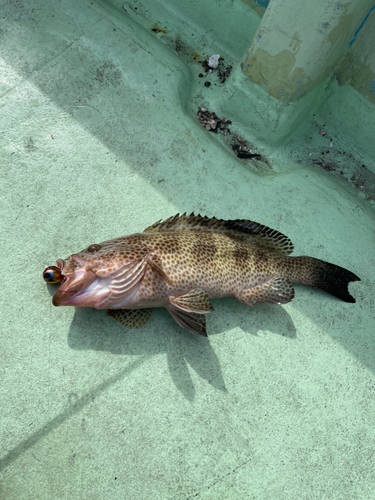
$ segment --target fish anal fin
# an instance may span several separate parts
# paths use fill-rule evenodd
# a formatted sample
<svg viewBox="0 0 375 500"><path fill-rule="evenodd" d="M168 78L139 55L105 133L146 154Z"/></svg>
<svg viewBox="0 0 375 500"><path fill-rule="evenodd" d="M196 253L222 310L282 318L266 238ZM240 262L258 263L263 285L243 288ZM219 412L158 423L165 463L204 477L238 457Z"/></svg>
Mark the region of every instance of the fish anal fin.
<svg viewBox="0 0 375 500"><path fill-rule="evenodd" d="M293 250L293 245L290 239L281 233L268 227L246 219L225 220L198 215L184 213L183 215L178 214L163 221L158 221L144 230L147 233L151 233L169 231L203 231L217 233L223 233L231 237L244 243L256 243L277 251L288 256Z"/></svg>
<svg viewBox="0 0 375 500"><path fill-rule="evenodd" d="M155 273L166 283L170 286L173 286L173 282L165 272L161 261L157 255L151 252L147 255L147 256L146 260L148 265L150 266L154 273Z"/></svg>
<svg viewBox="0 0 375 500"><path fill-rule="evenodd" d="M200 288L196 288L183 295L179 296L170 296L169 299L170 303L177 308L188 313L206 314L213 311L213 307L209 299L208 294L204 290Z"/></svg>
<svg viewBox="0 0 375 500"><path fill-rule="evenodd" d="M247 305L252 305L255 303L284 304L290 302L294 297L294 289L290 281L282 277L275 277L260 285L258 285L242 291L235 295L236 298Z"/></svg>
<svg viewBox="0 0 375 500"><path fill-rule="evenodd" d="M168 311L179 326L185 329L194 334L202 336L207 337L206 328L206 320L204 314L189 313L180 309L171 304L166 307Z"/></svg>
<svg viewBox="0 0 375 500"><path fill-rule="evenodd" d="M137 329L143 326L147 322L150 317L152 312L152 308L146 309L137 309L133 310L127 309L110 309L107 311L107 315L113 318L120 323L128 328L132 328Z"/></svg>

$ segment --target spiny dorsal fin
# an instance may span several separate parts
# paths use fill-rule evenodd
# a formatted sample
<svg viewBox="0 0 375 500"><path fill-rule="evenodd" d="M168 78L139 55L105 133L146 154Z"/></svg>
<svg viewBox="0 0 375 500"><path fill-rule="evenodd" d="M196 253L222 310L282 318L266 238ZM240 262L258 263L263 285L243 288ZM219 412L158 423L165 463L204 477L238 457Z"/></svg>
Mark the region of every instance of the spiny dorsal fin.
<svg viewBox="0 0 375 500"><path fill-rule="evenodd" d="M293 245L291 241L288 237L277 231L255 222L243 219L233 220L223 220L215 218L209 218L205 216L184 213L182 216L178 214L163 221L161 220L144 230L147 233L153 232L193 230L196 231L207 231L217 233L224 233L245 244L249 242L257 243L269 248L276 250L288 256L293 250Z"/></svg>

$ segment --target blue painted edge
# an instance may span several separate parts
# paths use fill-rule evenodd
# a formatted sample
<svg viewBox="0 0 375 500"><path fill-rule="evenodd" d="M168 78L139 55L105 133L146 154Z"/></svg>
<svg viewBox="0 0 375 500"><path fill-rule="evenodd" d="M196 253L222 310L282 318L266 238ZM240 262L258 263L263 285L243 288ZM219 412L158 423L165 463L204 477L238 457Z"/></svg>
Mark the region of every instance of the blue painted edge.
<svg viewBox="0 0 375 500"><path fill-rule="evenodd" d="M254 0L255 3L262 7L267 8L268 5L270 0Z"/></svg>
<svg viewBox="0 0 375 500"><path fill-rule="evenodd" d="M371 13L375 8L375 5L373 5L373 6L369 11L360 25L354 34L354 36L352 40L350 41L349 46L350 47L351 47L355 40L359 32L362 28L365 23L369 17Z"/></svg>

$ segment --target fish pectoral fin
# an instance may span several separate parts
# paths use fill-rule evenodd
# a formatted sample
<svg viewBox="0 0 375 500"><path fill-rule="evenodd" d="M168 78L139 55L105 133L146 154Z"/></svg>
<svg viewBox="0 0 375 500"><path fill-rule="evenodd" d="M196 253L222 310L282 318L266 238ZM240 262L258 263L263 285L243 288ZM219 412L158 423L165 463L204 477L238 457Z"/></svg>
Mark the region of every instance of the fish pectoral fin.
<svg viewBox="0 0 375 500"><path fill-rule="evenodd" d="M192 333L198 335L202 336L207 337L206 328L206 320L204 314L190 313L186 312L176 307L172 304L167 306L167 311L171 314L172 318L176 321L178 325Z"/></svg>
<svg viewBox="0 0 375 500"><path fill-rule="evenodd" d="M111 274L110 273L111 282L109 286L109 293L100 304L98 308L103 309L119 306L131 296L138 288L142 282L147 269L147 260L142 258L134 261L129 264L124 266Z"/></svg>
<svg viewBox="0 0 375 500"><path fill-rule="evenodd" d="M107 311L107 315L113 318L120 323L128 328L132 328L137 329L143 326L147 322L150 317L152 312L151 308L147 309L137 309L133 310L121 309L110 309Z"/></svg>
<svg viewBox="0 0 375 500"><path fill-rule="evenodd" d="M157 255L151 252L147 255L147 256L146 260L148 265L150 266L153 271L154 272L166 283L170 286L174 286L172 281L165 272L161 261Z"/></svg>
<svg viewBox="0 0 375 500"><path fill-rule="evenodd" d="M170 296L169 299L170 303L179 309L188 313L206 314L214 310L207 293L201 288L196 288L183 295L179 296Z"/></svg>
<svg viewBox="0 0 375 500"><path fill-rule="evenodd" d="M275 277L262 284L242 291L234 296L242 302L252 306L255 303L267 303L280 305L281 304L285 304L291 301L294 297L294 289L290 281L283 277Z"/></svg>

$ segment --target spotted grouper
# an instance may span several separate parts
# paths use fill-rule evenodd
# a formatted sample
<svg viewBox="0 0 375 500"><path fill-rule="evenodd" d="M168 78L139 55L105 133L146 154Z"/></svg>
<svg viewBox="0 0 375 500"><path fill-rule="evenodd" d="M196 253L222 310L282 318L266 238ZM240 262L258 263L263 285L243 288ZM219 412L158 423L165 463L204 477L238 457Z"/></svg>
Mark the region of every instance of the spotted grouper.
<svg viewBox="0 0 375 500"><path fill-rule="evenodd" d="M223 220L193 215L177 215L166 220L157 222L140 233L114 239L98 244L94 244L66 259L57 261L60 284L53 298L53 305L60 306L93 307L99 309L108 309L108 314L124 325L131 327L141 327L148 319L154 307L165 307L180 326L192 333L206 336L205 315L213 310L210 299L232 296L249 306L255 303L286 304L295 297L292 282L307 285L323 290L344 301L354 303L355 299L349 294L348 283L360 280L355 274L341 267L310 257L303 256L291 257L293 245L288 237L261 224L247 220Z"/></svg>

